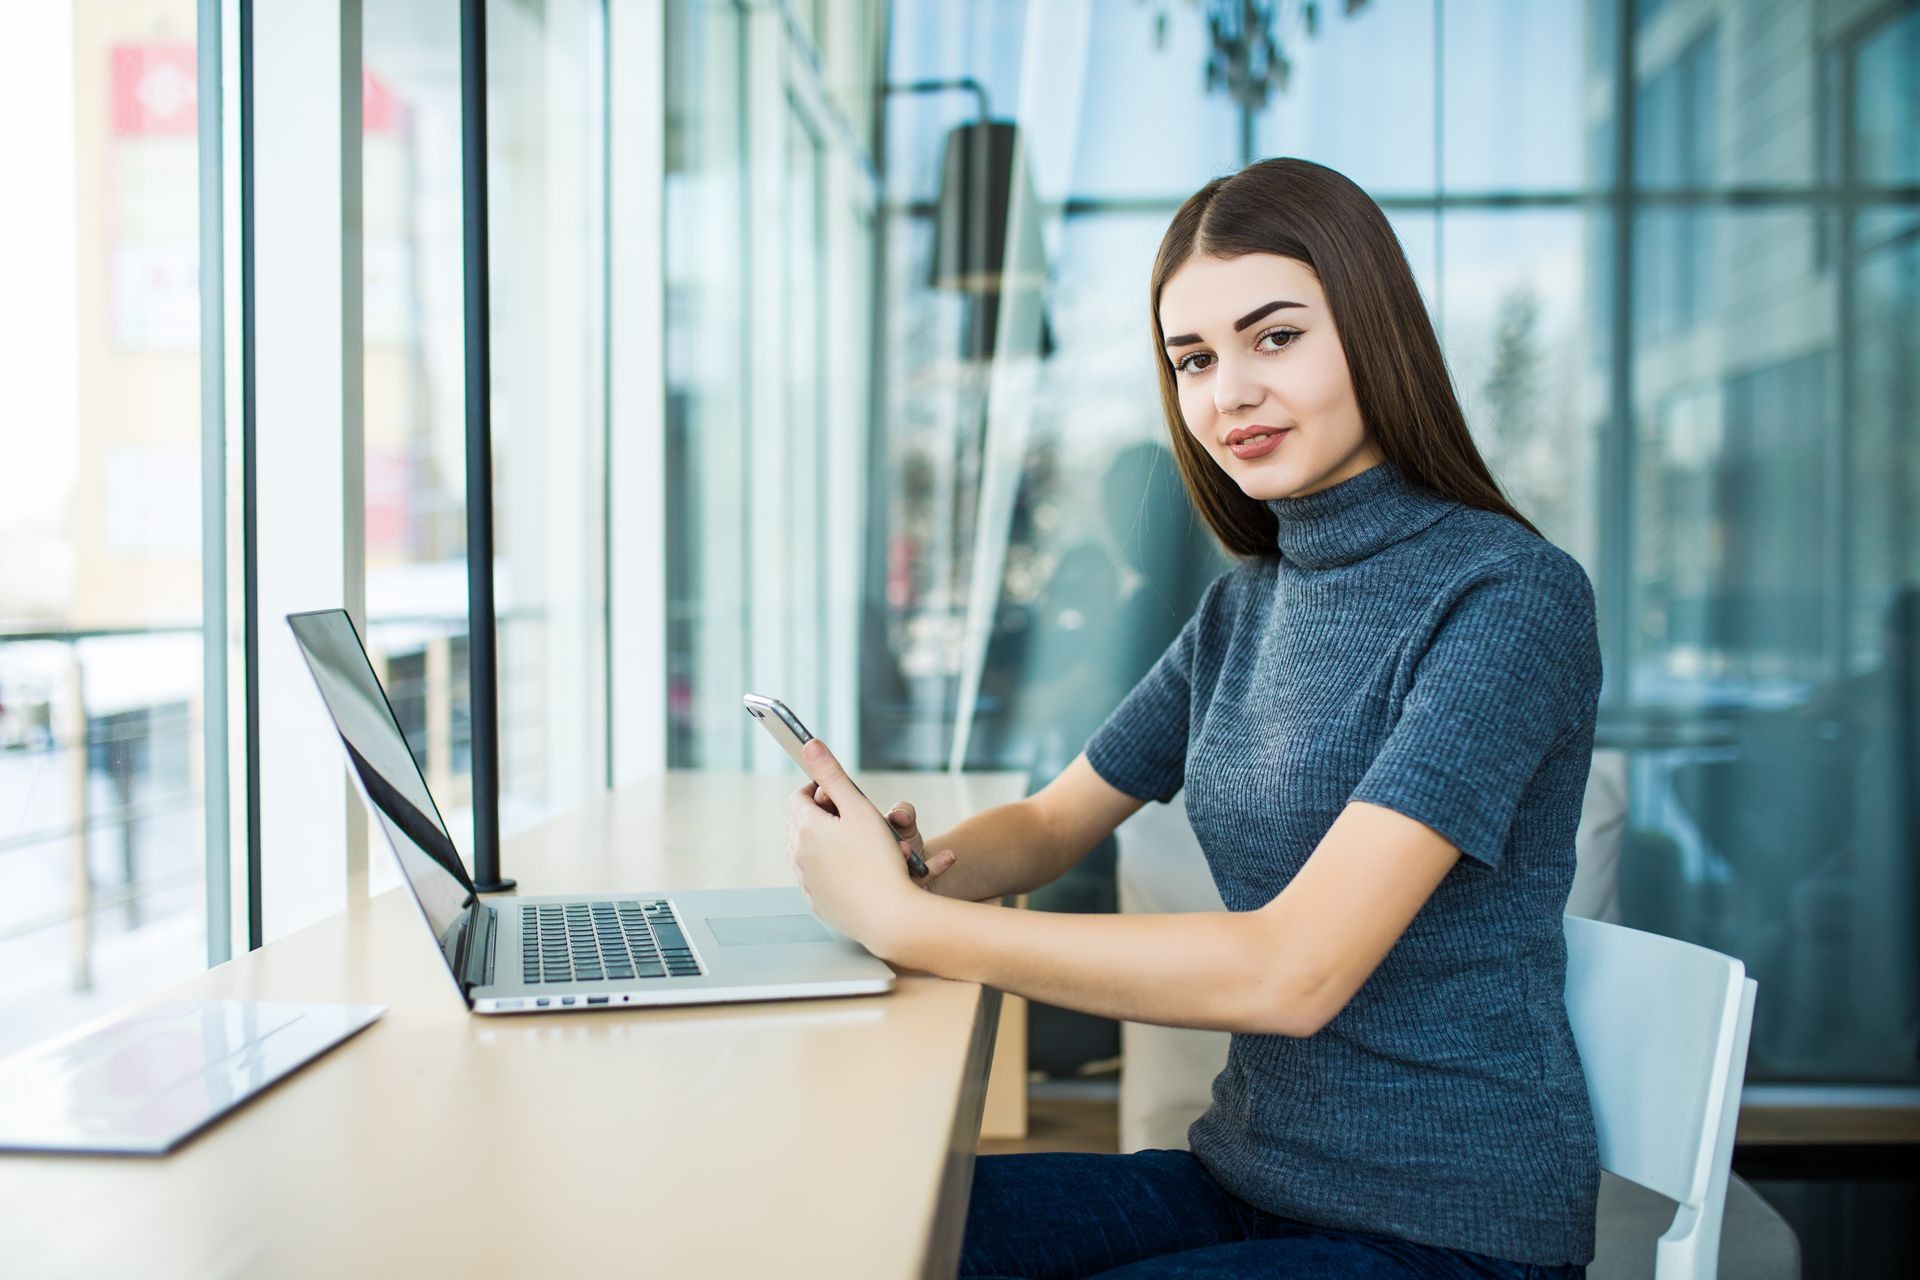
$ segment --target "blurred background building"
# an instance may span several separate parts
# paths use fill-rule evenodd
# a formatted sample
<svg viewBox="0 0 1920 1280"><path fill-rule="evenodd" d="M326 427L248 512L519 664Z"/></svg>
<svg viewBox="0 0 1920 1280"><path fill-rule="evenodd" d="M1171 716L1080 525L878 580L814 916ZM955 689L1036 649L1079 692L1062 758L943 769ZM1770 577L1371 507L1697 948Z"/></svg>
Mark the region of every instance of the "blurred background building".
<svg viewBox="0 0 1920 1280"><path fill-rule="evenodd" d="M1630 753L1630 810L1620 876L1626 922L1738 954L1761 984L1749 1081L1920 1110L1920 5L1896 0L490 0L488 86L502 825L519 830L638 767L783 768L736 708L742 689L777 691L863 767L1008 767L1048 780L1165 647L1223 561L1184 502L1160 421L1146 308L1147 266L1172 210L1205 180L1267 155L1307 156L1348 173L1388 211L1429 304L1477 440L1519 507L1585 565L1598 590L1607 675L1599 741ZM0 212L0 1050L4 1052L217 960L234 931L219 905L245 751L207 753L207 590L232 591L207 542L241 526L229 438L209 435L205 368L228 330L205 326L203 169L211 145L234 167L234 125L209 137L197 105L202 9L238 14L240 0L75 0L10 7L0 21L0 130L11 198ZM458 11L450 0L372 0L360 5L364 552L369 637L415 747L462 834L470 757ZM1835 1159L1761 1184L1837 1271L1913 1231L1913 1186ZM1111 1070L1111 1025L1036 1011L1035 1067L1059 1076ZM1112 909L1110 849L1036 900L1062 910ZM640 594L659 650L619 642L615 600ZM658 522L655 542L619 533L630 519Z"/></svg>

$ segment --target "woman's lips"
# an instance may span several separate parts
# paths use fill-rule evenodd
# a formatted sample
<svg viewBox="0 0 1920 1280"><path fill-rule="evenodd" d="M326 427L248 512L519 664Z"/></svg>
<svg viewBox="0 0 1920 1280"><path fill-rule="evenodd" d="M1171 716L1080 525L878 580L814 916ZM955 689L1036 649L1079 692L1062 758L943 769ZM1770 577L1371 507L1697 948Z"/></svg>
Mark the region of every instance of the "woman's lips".
<svg viewBox="0 0 1920 1280"><path fill-rule="evenodd" d="M1248 434L1238 441L1229 443L1229 449L1236 457L1244 460L1261 457L1271 452L1278 447L1284 437L1290 433L1290 429L1263 430Z"/></svg>

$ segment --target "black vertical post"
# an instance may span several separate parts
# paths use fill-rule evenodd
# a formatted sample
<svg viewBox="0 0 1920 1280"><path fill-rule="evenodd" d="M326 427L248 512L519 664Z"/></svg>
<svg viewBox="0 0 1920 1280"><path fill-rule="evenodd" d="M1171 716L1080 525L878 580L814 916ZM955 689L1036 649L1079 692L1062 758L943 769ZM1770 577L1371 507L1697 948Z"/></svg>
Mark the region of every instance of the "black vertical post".
<svg viewBox="0 0 1920 1280"><path fill-rule="evenodd" d="M500 876L498 817L498 726L496 616L493 588L487 153L485 0L461 0L461 94L462 98L467 502L467 549L469 592L469 653L475 885L482 892L498 892L514 887L515 881Z"/></svg>
<svg viewBox="0 0 1920 1280"><path fill-rule="evenodd" d="M259 746L260 710L260 629L258 575L257 378L255 185L254 180L254 8L252 0L241 0L238 9L239 100L240 298L241 352L242 582L248 914L248 950L256 950L264 944L261 772Z"/></svg>
<svg viewBox="0 0 1920 1280"><path fill-rule="evenodd" d="M613 389L612 375L613 243L613 109L611 84L613 25L609 0L600 0L598 11L599 37L599 84L597 108L602 130L599 160L603 175L600 193L600 229L602 238L599 304L601 308L600 357L601 498L602 538L601 578L602 630L602 687L608 710L604 718L602 788L611 791L616 779L614 708L614 658L612 534L613 514ZM660 255L663 246L656 243L655 252Z"/></svg>
<svg viewBox="0 0 1920 1280"><path fill-rule="evenodd" d="M1603 688L1603 704L1623 709L1633 705L1632 575L1634 568L1634 459L1633 260L1638 209L1634 148L1637 106L1636 59L1637 17L1633 3L1618 0L1614 12L1616 45L1614 64L1615 131L1611 158L1611 260L1609 366L1612 412L1602 443L1602 537L1600 559L1606 596L1601 613L1603 650L1610 660Z"/></svg>
<svg viewBox="0 0 1920 1280"><path fill-rule="evenodd" d="M225 222L224 85L239 69L225 65L223 0L199 0L196 13L198 208L200 271L202 602L202 726L207 963L210 968L232 958L231 852L229 719L227 634L228 618L227 440L226 401Z"/></svg>

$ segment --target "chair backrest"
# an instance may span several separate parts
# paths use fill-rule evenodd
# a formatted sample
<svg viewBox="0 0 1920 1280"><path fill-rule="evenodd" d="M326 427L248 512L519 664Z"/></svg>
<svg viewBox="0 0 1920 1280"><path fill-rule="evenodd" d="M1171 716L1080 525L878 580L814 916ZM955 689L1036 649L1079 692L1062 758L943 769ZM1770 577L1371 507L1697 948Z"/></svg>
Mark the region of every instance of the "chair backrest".
<svg viewBox="0 0 1920 1280"><path fill-rule="evenodd" d="M1575 840L1576 866L1565 914L1618 923L1621 918L1619 873L1621 849L1629 807L1629 772L1626 752L1599 748L1594 751Z"/></svg>
<svg viewBox="0 0 1920 1280"><path fill-rule="evenodd" d="M1755 987L1738 960L1698 946L1612 924L1569 916L1564 920L1568 949L1566 1005L1587 1080L1597 1131L1601 1167L1680 1203L1675 1220L1656 1250L1656 1277L1709 1277L1715 1273L1731 1151L1743 1082Z"/></svg>

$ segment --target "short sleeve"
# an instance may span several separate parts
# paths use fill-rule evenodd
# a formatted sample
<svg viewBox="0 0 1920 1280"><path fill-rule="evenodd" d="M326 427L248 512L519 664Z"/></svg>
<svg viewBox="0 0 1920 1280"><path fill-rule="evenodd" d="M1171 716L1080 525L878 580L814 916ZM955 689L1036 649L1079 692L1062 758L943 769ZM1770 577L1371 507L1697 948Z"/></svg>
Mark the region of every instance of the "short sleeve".
<svg viewBox="0 0 1920 1280"><path fill-rule="evenodd" d="M1143 800L1169 801L1183 788L1192 706L1193 663L1221 583L1217 580L1207 590L1198 608L1163 654L1090 739L1085 750L1091 765L1104 780L1123 792Z"/></svg>
<svg viewBox="0 0 1920 1280"><path fill-rule="evenodd" d="M1600 688L1601 670L1592 588L1583 570L1566 554L1547 547L1547 554L1528 552L1496 564L1459 594L1431 633L1389 737L1350 798L1386 807L1418 820L1447 838L1464 854L1490 867L1498 865L1518 808L1541 765L1572 733L1592 726Z"/></svg>

